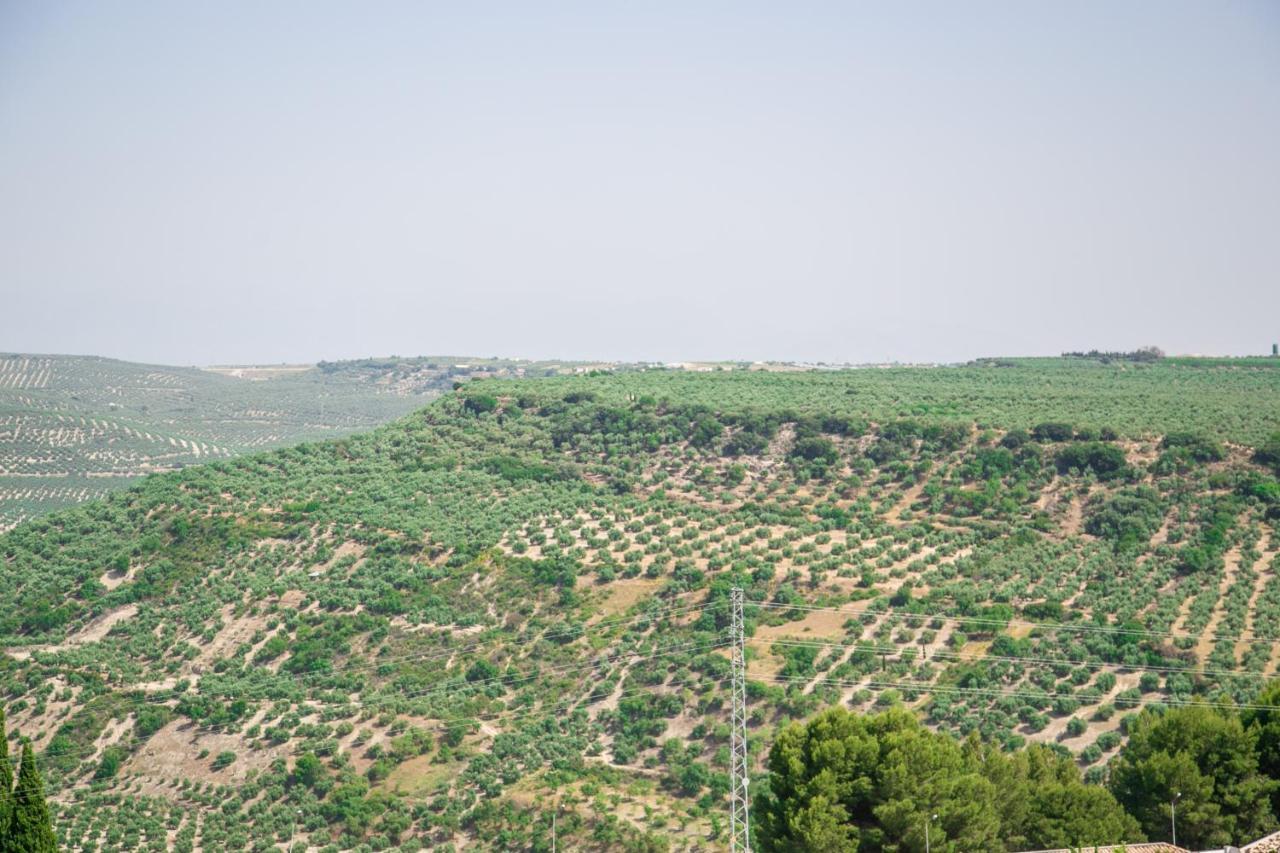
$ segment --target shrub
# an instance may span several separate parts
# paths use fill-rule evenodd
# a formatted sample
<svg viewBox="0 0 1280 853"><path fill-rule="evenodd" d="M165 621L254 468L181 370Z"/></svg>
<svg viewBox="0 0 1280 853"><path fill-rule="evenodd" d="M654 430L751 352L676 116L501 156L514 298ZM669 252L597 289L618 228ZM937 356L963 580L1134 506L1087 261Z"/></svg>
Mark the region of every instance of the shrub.
<svg viewBox="0 0 1280 853"><path fill-rule="evenodd" d="M104 780L114 777L127 756L126 750L117 745L111 745L104 749L99 765L93 777L98 780Z"/></svg>
<svg viewBox="0 0 1280 853"><path fill-rule="evenodd" d="M838 459L838 453L831 440L821 437L810 437L797 440L790 454L793 458L814 462L822 462L828 464L834 464Z"/></svg>
<svg viewBox="0 0 1280 853"><path fill-rule="evenodd" d="M1270 435L1266 442L1257 449L1253 457L1255 462L1271 467L1280 476L1280 431Z"/></svg>
<svg viewBox="0 0 1280 853"><path fill-rule="evenodd" d="M467 671L465 677L468 682L487 681L496 678L499 674L499 670L495 665L484 659L479 659Z"/></svg>
<svg viewBox="0 0 1280 853"><path fill-rule="evenodd" d="M1092 535L1107 539L1123 547L1146 543L1158 529L1163 519L1164 508L1158 492L1149 487L1140 487L1121 491L1098 506L1086 519L1085 530Z"/></svg>
<svg viewBox="0 0 1280 853"><path fill-rule="evenodd" d="M464 402L464 406L467 411L477 415L494 411L498 405L498 401L496 397L484 394L473 394L467 396Z"/></svg>
<svg viewBox="0 0 1280 853"><path fill-rule="evenodd" d="M1199 433L1187 432L1168 433L1161 442L1162 449L1180 451L1180 454L1200 462L1220 461L1225 458L1225 449L1216 441Z"/></svg>
<svg viewBox="0 0 1280 853"><path fill-rule="evenodd" d="M1002 438L1000 442L1001 446L1007 449L1014 450L1019 449L1032 439L1027 431L1022 429L1010 429Z"/></svg>
<svg viewBox="0 0 1280 853"><path fill-rule="evenodd" d="M1092 470L1101 480L1120 475L1126 468L1126 459L1122 450L1116 446L1099 442L1086 442L1065 447L1055 455L1055 464L1060 474L1065 474L1074 468L1081 471Z"/></svg>
<svg viewBox="0 0 1280 853"><path fill-rule="evenodd" d="M1033 427L1031 435L1039 442L1053 442L1070 441L1075 437L1075 430L1072 424L1060 422L1044 422Z"/></svg>

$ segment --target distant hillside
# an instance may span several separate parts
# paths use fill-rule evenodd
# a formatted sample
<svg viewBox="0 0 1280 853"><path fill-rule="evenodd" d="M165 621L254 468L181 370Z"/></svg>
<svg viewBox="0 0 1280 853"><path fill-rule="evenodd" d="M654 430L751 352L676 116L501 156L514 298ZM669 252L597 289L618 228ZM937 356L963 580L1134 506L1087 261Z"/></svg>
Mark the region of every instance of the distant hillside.
<svg viewBox="0 0 1280 853"><path fill-rule="evenodd" d="M517 376L578 369L582 365L448 357L375 359L294 366L227 367L208 370L139 364L96 357L0 354L0 532L30 518L108 493L146 474L289 444L366 430L404 414L455 383L476 376Z"/></svg>
<svg viewBox="0 0 1280 853"><path fill-rule="evenodd" d="M1280 439L1265 441L1280 417L1280 371L1046 359L976 367L793 373L662 371L470 382L404 418L365 434L285 448L153 477L124 492L26 524L0 537L0 692L13 730L33 739L45 770L66 849L269 849L294 837L313 849L549 849L553 813L562 850L724 850L727 782L726 598L731 585L746 589L749 723L757 794L768 790L763 755L785 725L833 704L862 711L901 705L930 727L1012 751L1031 741L1050 745L1074 780L1104 785L1141 708L1251 702L1280 669ZM959 833L966 789L933 768L912 778L921 793L902 823L919 829L935 800ZM1049 826L1017 843L951 849L1061 848L1070 840ZM1184 787L1188 815L1212 806L1201 787ZM392 384L398 368L372 364L332 372L368 371Z"/></svg>

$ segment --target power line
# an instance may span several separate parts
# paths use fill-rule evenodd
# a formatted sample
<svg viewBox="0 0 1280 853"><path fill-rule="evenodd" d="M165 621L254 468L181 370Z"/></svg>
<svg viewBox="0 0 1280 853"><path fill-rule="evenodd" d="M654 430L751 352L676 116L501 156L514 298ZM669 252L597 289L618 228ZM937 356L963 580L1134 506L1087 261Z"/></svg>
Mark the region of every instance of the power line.
<svg viewBox="0 0 1280 853"><path fill-rule="evenodd" d="M945 650L935 650L929 659L922 657L921 661L939 658L961 661L1000 661L1047 665L1092 668L1109 667L1117 669L1196 675L1216 675L1224 677L1271 680L1262 673L1241 669L1195 669L1191 668L1102 661L1079 661L1061 658L1046 658L978 653L953 652ZM894 645L874 645L859 641L847 644L800 640L777 640L753 637L751 642L788 647L809 647L870 652L876 654L900 654L912 649Z"/></svg>
<svg viewBox="0 0 1280 853"><path fill-rule="evenodd" d="M404 692L379 693L374 696L338 704L365 706L378 704L378 700L422 698L460 688L479 688L492 684L506 686L596 669L623 661L639 663L686 652L702 652L735 645L734 639L712 643L685 642L660 646L658 651L643 655L633 652L623 652L586 663L560 666L520 676L509 674L480 679L459 685L445 685ZM813 641L767 640L762 638L752 638L752 642L776 645L876 652L901 650L896 647L883 647L860 645L846 645ZM1106 662L1079 662L1062 659L1048 659L987 655L967 657L956 653L938 652L934 655L977 660L983 659L1085 666L1108 666ZM897 683L893 685L927 692L932 689L958 691L985 692L977 688L953 688L928 682ZM1200 703L1215 707L1273 709L1273 706L1232 703ZM1020 691L1024 696L1070 697L1074 695L1042 691ZM226 726L206 726L195 731L226 733ZM874 684L878 682L839 682L826 677L824 684ZM1248 676L1257 674L1221 670L1216 672L1239 676ZM1116 702L1138 704L1143 700L1118 698ZM1116 668L1150 668L1139 665L1120 665ZM807 682L813 679L798 677L790 680ZM45 755L58 754L57 750L45 750ZM1177 668L1167 668L1172 672L1188 672ZM1014 695L1009 691L997 691L1004 695ZM731 633L736 637L736 628L731 626ZM149 697L143 701L155 701L154 697ZM569 703L577 704L586 698Z"/></svg>
<svg viewBox="0 0 1280 853"><path fill-rule="evenodd" d="M889 688L925 693L943 692L980 695L1019 697L1031 699L1048 698L1072 698L1072 694L1033 690L1009 690L998 688L973 688L956 685L942 685L930 682L877 681L873 680L861 681L826 679L823 683L831 686ZM1223 710L1241 710L1280 711L1280 705L1249 703L1221 702L1170 698L1159 703L1171 707L1202 707ZM792 676L762 676L763 680L779 683L808 683L808 677ZM1129 699L1117 696L1112 702L1135 707L1144 703L1142 698Z"/></svg>
<svg viewBox="0 0 1280 853"><path fill-rule="evenodd" d="M399 694L397 698L412 698L435 694L460 686L477 687L504 681L509 685L545 677L553 677L585 670L592 670L624 660L630 663L639 663L683 652L709 651L725 646L725 641L709 643L688 642L668 645L660 651L644 655L633 651L621 653L584 664L556 667L549 670L516 678L508 675L476 680L463 685L447 685ZM109 744L87 744L81 748L64 750L46 749L42 755L90 755L112 746L132 745L149 740L135 737L127 741L119 741ZM569 710L582 703L590 703L593 699L613 695L615 691L611 689L608 693L597 696L589 695L561 703L559 707ZM673 612L688 612L719 606L723 601L685 607L659 615L669 615ZM223 726L207 726L188 730L193 737L204 731L228 734ZM491 715L477 714L455 717L453 722L483 719ZM641 622L653 616L643 616L614 620L620 622ZM527 709L527 714L546 714L555 708ZM353 703L341 703L369 706L374 700L358 700ZM156 702L156 696L137 701ZM617 691L619 696L637 691ZM688 683L699 679L691 678L680 683ZM437 726L445 725L445 721L440 721ZM456 653L457 649L451 649L449 653ZM381 695L382 699L393 698ZM644 687L638 690L646 690L650 688ZM598 623L591 628L597 627L602 623ZM496 718L505 712L499 712Z"/></svg>
<svg viewBox="0 0 1280 853"><path fill-rule="evenodd" d="M291 687L296 681L325 677L335 677L351 672L362 672L395 662L418 661L425 662L448 658L489 645L489 641L479 641L462 646L407 655L371 663L300 673L273 673L264 676L260 671L242 676L252 684L236 691L234 698L270 698L265 695L275 688L275 681L286 681ZM187 696L201 695L215 697L227 694L216 685L206 685L202 676L197 683L180 690L173 688L166 691L149 693L132 701L153 704L163 704ZM717 603L693 605L651 614L614 620L610 624L640 624L686 613L721 606ZM515 677L506 675L469 682L465 685L445 685L432 691L487 683ZM199 693L192 691L193 687L204 691ZM577 632L570 631L563 635L569 636ZM585 630L579 636L586 636Z"/></svg>
<svg viewBox="0 0 1280 853"><path fill-rule="evenodd" d="M576 706L611 697L616 693L619 697L648 692L655 687L669 687L687 685L695 682L709 685L724 682L723 678L691 676L684 679L664 682L658 685L646 685L617 691L613 688L536 708L513 709L484 713L476 713L442 718L420 728L431 728L437 730L446 730L459 723L482 720L515 719L551 714L561 711L573 711ZM69 755L89 755L112 746L128 746L148 743L151 738L134 736L108 744L87 744L83 747L64 749L47 749L39 754L43 757ZM227 731L224 726L202 726L182 730L184 735L194 737L204 734L234 735L239 733ZM639 657L637 663L674 654L674 651ZM712 650L725 647L728 643L724 640L702 646L702 650ZM364 700L356 700L348 704L367 707L374 703ZM341 747L335 742L333 748Z"/></svg>
<svg viewBox="0 0 1280 853"><path fill-rule="evenodd" d="M40 649L35 647L45 643L27 644L13 641L21 639L45 635L49 632L39 632L33 629L29 629L16 633L0 636L0 652L11 650L23 650L30 649L34 652L47 652L56 654L70 649ZM647 614L641 613L630 616L619 616L599 621L588 626L594 628L604 625L638 618ZM687 591L669 593L672 599L697 595L702 590L685 590ZM77 625L82 628L86 627L98 618L108 614L104 612L94 615ZM720 606L728 602L721 600L712 602L703 602L695 606ZM299 586L294 588L303 593L314 592ZM75 643L72 648L91 645L89 643ZM569 626L564 632L571 633L579 629ZM550 631L542 637L555 637L555 631ZM659 610L675 610L669 606L663 606ZM678 601L670 601L668 605L680 604ZM70 642L70 637L64 637L63 642ZM276 604L280 604L281 599L277 595ZM662 601L656 597L650 600ZM102 641L91 641L97 643Z"/></svg>
<svg viewBox="0 0 1280 853"><path fill-rule="evenodd" d="M584 664L558 667L517 678L507 675L467 682L466 687L480 687L490 683L505 682L504 686L535 679L594 669L624 660L630 663L638 663L686 651L706 651L725 646L724 642L701 644L695 643L673 644L660 652L643 655L633 652L626 652ZM627 690L612 689L605 693L579 697L556 706L526 709L522 712L505 711L494 714L470 714L436 722L435 727L439 729L455 723L506 717L512 719L535 715L547 715L560 708L567 710L610 696L621 696L647 691L649 686ZM549 631L541 638L549 638L559 634L586 636L588 630L596 630L607 625L652 622L675 615L715 608L726 602L717 601L676 608L667 608L631 616L607 620L561 632ZM331 677L345 671L355 672L379 667L392 662L436 659L453 656L486 645L488 641L477 641L462 646L336 669L329 668L315 675ZM135 737L128 740L105 744L87 744L79 749L46 749L43 755L91 755L113 746L125 746L146 743L149 739ZM440 687L400 694L399 698L429 695L447 690L449 686ZM197 736L202 732L227 733L221 725L188 729L189 736ZM173 697L163 699L153 696L140 700L154 703L172 701ZM664 686L674 686L704 679L690 678L679 682L666 682ZM293 678L305 676L275 674L273 678ZM370 705L371 699L350 704ZM257 690L269 689L269 685L258 684ZM335 741L331 748L335 750L341 747Z"/></svg>
<svg viewBox="0 0 1280 853"><path fill-rule="evenodd" d="M651 654L641 655L629 652L587 663L564 667L511 679L508 683L523 683L547 676L552 677L597 669L624 660L639 663L682 653L710 651L727 646L727 640L711 643L690 643L670 644ZM383 694L329 705L351 705L359 707L378 707L381 703L377 700L400 699L415 699L435 695L463 687L480 687L501 682L510 676L497 676L460 685L445 685L399 693ZM192 734L206 733L235 734L222 725L207 725L190 730ZM58 755L68 751L46 749L41 755ZM314 700L303 700L318 703L308 706L298 705L316 710L324 704ZM586 699L578 699L567 702L570 707ZM93 752L97 749L95 745L85 753ZM470 714L456 719L469 719Z"/></svg>
<svg viewBox="0 0 1280 853"><path fill-rule="evenodd" d="M439 685L414 691L384 692L345 703L360 707L375 707L388 700L417 698L460 688L480 687L505 682L503 686L603 667L626 660L636 664L661 657L693 651L709 651L729 646L732 664L730 679L733 689L731 817L731 844L734 849L750 853L746 724L744 599L742 590L736 587L730 594L731 619L729 638L709 644L676 643L644 656L636 652L622 652L584 664L565 665L521 676L510 673L460 684ZM1053 624L913 613L884 609L849 609L763 602L755 605L767 609L899 616L910 619L939 619L950 622L1001 625L1026 625L1046 630L1073 630L1122 635L1176 637L1175 632L1142 631L1097 625ZM824 678L823 685L907 690L922 693L943 693L1034 698L1080 697L1047 691L970 687L906 681L852 681ZM937 651L934 656L955 659L990 660L1087 667L1110 666L1126 669L1257 677L1261 674L1230 670L1197 670L1136 664L1075 661L1065 659L988 655L968 656L958 652ZM445 729L460 722L507 718L513 720L554 713L558 708L573 710L600 698L647 692L649 686L589 695L551 705L445 718L431 724L432 728ZM570 629L570 633L582 637L609 623L640 623L725 605L722 600L615 619ZM398 661L439 659L486 645L489 641L479 641L461 646L317 673L326 676L375 668ZM1280 710L1280 706L1175 699L1161 700L1170 707L1203 707L1240 710ZM805 646L857 651L879 647L795 640L768 640L757 637L751 641L786 646ZM135 737L115 744L87 745L82 749L88 755L108 746L146 743L149 739ZM807 683L811 678L770 676L765 679L780 684ZM696 682L712 685L724 679L694 678L659 685L669 687ZM1139 706L1144 699L1116 697L1115 704ZM203 731L227 733L222 726L186 730L194 737ZM47 750L44 755L73 754L82 750ZM737 795L741 794L741 822L735 821ZM342 749L336 740L320 752ZM295 676L276 673L271 677L283 679ZM313 701L303 698L298 707ZM267 685L257 684L256 689L268 689ZM737 748L741 743L741 762Z"/></svg>
<svg viewBox="0 0 1280 853"><path fill-rule="evenodd" d="M561 710L572 710L573 705L580 702L588 702L608 698L613 695L613 691L605 691L535 709L517 709L440 719L427 726L418 726L444 732L458 723L494 720L516 720L552 714ZM649 692L655 687L674 687L687 685L696 682L704 684L719 684L727 679L721 678L692 676L684 679L665 682L660 685L647 685L620 691L619 696L629 696ZM330 743L309 747L304 750L320 755L338 751L342 746L334 740ZM41 755L60 755L91 754L99 748L94 744L90 750L77 749L54 752L47 751ZM145 744L150 739L134 737L103 746L104 750L108 746ZM185 731L184 734L194 736L205 730L198 728Z"/></svg>
<svg viewBox="0 0 1280 853"><path fill-rule="evenodd" d="M1204 639L1206 635L1169 631L1151 631L1143 629L1129 629L1116 626L1065 623L1041 623L1013 619L1005 620L980 617L957 616L938 613L916 613L888 608L846 608L788 604L776 602L752 602L750 606L768 609L814 612L829 612L853 616L866 615L886 615L895 614L904 619L932 620L1004 627L1012 625L1047 631L1070 631L1145 637L1167 638ZM1259 637L1255 631L1249 630L1235 635L1215 634L1207 637L1212 640L1233 640L1245 637ZM1260 637L1262 641L1269 645L1280 644L1280 637Z"/></svg>

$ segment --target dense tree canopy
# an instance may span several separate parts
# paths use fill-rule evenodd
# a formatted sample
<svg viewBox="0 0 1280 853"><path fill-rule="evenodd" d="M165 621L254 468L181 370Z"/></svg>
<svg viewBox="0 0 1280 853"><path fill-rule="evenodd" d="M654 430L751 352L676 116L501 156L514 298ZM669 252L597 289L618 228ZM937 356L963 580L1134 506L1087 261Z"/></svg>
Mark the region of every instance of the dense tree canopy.
<svg viewBox="0 0 1280 853"><path fill-rule="evenodd" d="M1259 771L1272 780L1280 780L1280 710L1275 709L1280 706L1280 681L1271 684L1258 695L1255 706L1243 712L1242 719L1247 729L1257 737L1256 747ZM1272 788L1272 813L1280 819L1280 783Z"/></svg>
<svg viewBox="0 0 1280 853"><path fill-rule="evenodd" d="M1141 834L1107 790L1084 784L1072 762L1041 746L1009 756L974 739L962 742L924 728L908 710L896 709L867 717L833 707L805 724L793 724L779 735L770 753L768 787L757 803L757 841L766 851L924 851L926 823L932 851L1000 850L1136 840Z"/></svg>
<svg viewBox="0 0 1280 853"><path fill-rule="evenodd" d="M1085 528L1090 534L1111 540L1121 547L1130 547L1146 543L1159 528L1164 515L1164 505L1158 493L1150 487L1140 487L1121 491L1093 508L1086 520Z"/></svg>
<svg viewBox="0 0 1280 853"><path fill-rule="evenodd" d="M1097 441L1066 445L1055 457L1055 464L1060 472L1065 473L1073 469L1084 471L1089 470L1102 479L1119 476L1126 467L1125 455L1121 449L1113 445Z"/></svg>
<svg viewBox="0 0 1280 853"><path fill-rule="evenodd" d="M1269 799L1279 783L1260 772L1257 748L1259 733L1256 728L1247 728L1238 715L1203 707L1174 708L1162 715L1147 710L1130 726L1130 740L1111 768L1110 790L1149 834L1160 834L1170 823L1170 803L1177 799L1179 838L1192 846L1218 846L1241 843L1277 828Z"/></svg>

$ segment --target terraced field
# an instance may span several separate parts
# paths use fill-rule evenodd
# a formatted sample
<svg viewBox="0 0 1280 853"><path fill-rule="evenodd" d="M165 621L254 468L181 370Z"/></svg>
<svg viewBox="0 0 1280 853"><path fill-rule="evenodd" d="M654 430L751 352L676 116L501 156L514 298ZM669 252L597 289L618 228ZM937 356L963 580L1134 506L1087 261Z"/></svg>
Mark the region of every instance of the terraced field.
<svg viewBox="0 0 1280 853"><path fill-rule="evenodd" d="M1100 785L1142 707L1247 707L1280 666L1280 472L1257 448L1280 421L1280 371L1212 365L1107 365L1051 361L960 368L809 373L641 373L474 382L377 431L190 468L16 529L0 539L2 679L12 727L35 739L54 794L61 837L70 849L267 849L293 839L314 849L546 849L554 811L561 843L582 849L723 849L727 758L727 592L735 584L747 590L750 722L756 771L780 726L828 706L911 709L935 730L976 735L1006 751L1045 742Z"/></svg>
<svg viewBox="0 0 1280 853"><path fill-rule="evenodd" d="M293 443L366 430L404 414L454 383L476 376L508 376L574 370L582 365L454 358L384 359L297 366L201 369L152 366L91 357L0 355L0 531L59 508L102 496L145 475Z"/></svg>

